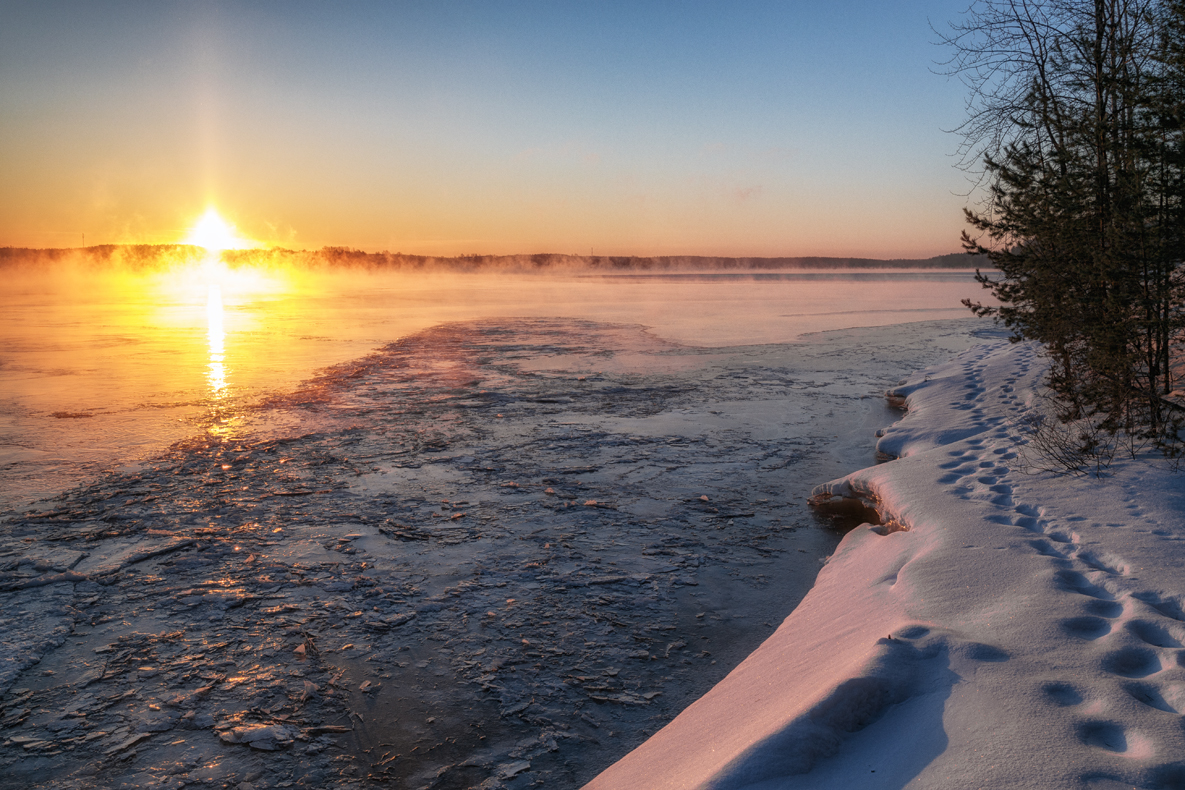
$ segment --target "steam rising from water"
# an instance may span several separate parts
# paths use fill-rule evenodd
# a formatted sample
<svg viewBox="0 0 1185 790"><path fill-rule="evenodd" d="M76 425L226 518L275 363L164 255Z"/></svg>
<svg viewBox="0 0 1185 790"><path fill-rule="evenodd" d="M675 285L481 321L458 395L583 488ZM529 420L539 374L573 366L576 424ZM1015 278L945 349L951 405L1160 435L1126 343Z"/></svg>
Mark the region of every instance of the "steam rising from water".
<svg viewBox="0 0 1185 790"><path fill-rule="evenodd" d="M134 462L198 431L226 437L248 426L254 402L290 390L322 368L351 360L407 335L444 322L507 317L557 317L644 325L661 338L688 346L704 347L792 341L807 332L967 316L958 300L982 293L969 272L842 271L818 272L733 269L722 272L606 272L597 266L511 272L504 267L449 268L374 264L377 256L361 256L359 265L332 263L333 255L259 251L229 252L213 258L197 247L95 248L81 253L0 251L6 287L0 297L0 474L0 491L21 504L106 468Z"/></svg>

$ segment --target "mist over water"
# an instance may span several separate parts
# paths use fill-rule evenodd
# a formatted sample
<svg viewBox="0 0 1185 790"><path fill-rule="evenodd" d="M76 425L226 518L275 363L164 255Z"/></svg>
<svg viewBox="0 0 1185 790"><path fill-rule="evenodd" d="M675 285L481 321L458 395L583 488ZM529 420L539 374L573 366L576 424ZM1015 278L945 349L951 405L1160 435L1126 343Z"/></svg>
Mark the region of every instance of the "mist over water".
<svg viewBox="0 0 1185 790"><path fill-rule="evenodd" d="M7 271L0 302L0 507L20 508L100 473L134 464L174 442L203 432L224 437L247 429L264 397L284 394L320 370L352 360L407 335L443 323L478 319L553 317L642 325L660 339L687 346L714 347L790 342L814 332L967 316L959 299L983 294L970 271L615 272L479 273L407 272L324 267L315 269L233 268L190 261L169 268L75 269L65 266Z"/></svg>

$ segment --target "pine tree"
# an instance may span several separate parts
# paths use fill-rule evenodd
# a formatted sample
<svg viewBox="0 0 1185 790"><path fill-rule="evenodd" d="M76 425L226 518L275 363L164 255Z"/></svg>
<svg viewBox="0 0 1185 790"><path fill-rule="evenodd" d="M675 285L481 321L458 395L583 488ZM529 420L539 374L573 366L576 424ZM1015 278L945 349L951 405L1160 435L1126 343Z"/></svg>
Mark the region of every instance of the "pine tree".
<svg viewBox="0 0 1185 790"><path fill-rule="evenodd" d="M1080 454L1098 454L1099 437L1123 436L1154 441L1170 455L1181 452L1182 405L1175 397L1173 365L1181 347L1185 296L1181 274L1182 199L1181 58L1182 0L1055 0L1040 2L986 0L948 41L956 46L955 72L972 76L974 123L964 129L983 155L990 196L986 211L966 213L977 234L963 233L966 250L989 256L1001 274L976 274L997 299L999 306L965 302L976 314L993 316L1013 330L1014 338L1041 341L1052 362L1048 385L1056 397L1058 420L1088 427L1076 436ZM1002 51L1009 70L984 68L1000 62ZM995 136L984 140L985 127Z"/></svg>

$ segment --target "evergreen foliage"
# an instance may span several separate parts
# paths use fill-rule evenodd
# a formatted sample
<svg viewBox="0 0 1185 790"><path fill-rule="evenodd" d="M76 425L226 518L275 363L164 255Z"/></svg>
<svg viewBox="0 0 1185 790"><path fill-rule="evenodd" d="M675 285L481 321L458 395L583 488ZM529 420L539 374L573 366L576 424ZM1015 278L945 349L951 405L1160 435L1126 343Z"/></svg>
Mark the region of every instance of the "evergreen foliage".
<svg viewBox="0 0 1185 790"><path fill-rule="evenodd" d="M963 128L964 154L982 157L990 197L983 212L966 212L974 233L963 232L965 250L988 256L1000 273L976 273L1000 305L965 302L977 315L994 316L1012 330L1015 338L1041 341L1051 359L1050 386L1060 422L1082 427L1074 433L1077 452L1092 456L1117 435L1153 442L1169 455L1182 454L1185 399L1177 396L1185 331L1185 122L1185 0L982 0L946 40L956 53L949 66L971 86L970 118Z"/></svg>

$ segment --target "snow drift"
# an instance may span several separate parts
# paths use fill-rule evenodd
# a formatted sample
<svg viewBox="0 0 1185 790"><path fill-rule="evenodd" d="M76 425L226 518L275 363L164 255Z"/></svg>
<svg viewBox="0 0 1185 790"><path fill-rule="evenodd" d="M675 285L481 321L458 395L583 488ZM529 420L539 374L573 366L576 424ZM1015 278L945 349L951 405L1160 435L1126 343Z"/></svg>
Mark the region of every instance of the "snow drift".
<svg viewBox="0 0 1185 790"><path fill-rule="evenodd" d="M1062 477L1034 472L1024 461L1024 419L1037 405L1043 362L1033 345L997 342L977 347L942 365L920 372L889 394L907 407L907 416L881 433L877 451L893 460L816 488L816 500L876 510L877 522L847 534L806 598L766 642L711 691L655 735L588 785L589 790L836 788L842 787L1185 788L1185 477L1155 456L1119 461L1106 479Z"/></svg>

